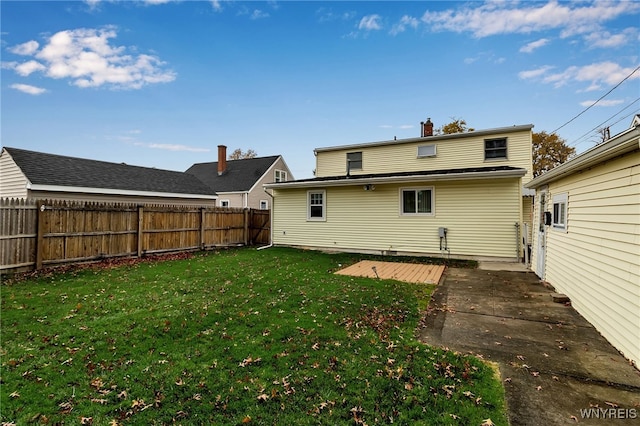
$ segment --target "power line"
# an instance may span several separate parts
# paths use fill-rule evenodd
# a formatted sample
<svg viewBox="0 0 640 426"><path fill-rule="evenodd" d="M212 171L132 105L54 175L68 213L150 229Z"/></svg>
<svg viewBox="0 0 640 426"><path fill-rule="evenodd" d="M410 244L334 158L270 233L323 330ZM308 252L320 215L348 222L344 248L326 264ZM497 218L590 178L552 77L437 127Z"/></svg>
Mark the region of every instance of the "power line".
<svg viewBox="0 0 640 426"><path fill-rule="evenodd" d="M596 131L604 125L609 121L639 101L640 101L640 96L626 106L607 119L573 141L569 146L577 146L580 142L579 141L583 138L591 134L592 132ZM635 114L638 111L634 111L634 112L625 116L621 118L617 121L609 125L609 127L614 125L623 120L631 115Z"/></svg>
<svg viewBox="0 0 640 426"><path fill-rule="evenodd" d="M559 130L567 125L576 119L598 103L599 102L628 79L635 73L640 69L640 65L621 81L612 88L589 106L565 123L550 133L555 134Z"/></svg>

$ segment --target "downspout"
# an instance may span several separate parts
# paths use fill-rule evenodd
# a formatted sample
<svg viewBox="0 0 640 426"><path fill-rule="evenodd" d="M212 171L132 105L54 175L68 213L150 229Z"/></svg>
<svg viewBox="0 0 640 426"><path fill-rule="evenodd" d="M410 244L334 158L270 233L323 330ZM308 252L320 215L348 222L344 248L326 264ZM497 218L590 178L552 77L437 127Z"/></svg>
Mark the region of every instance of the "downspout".
<svg viewBox="0 0 640 426"><path fill-rule="evenodd" d="M269 244L265 246L258 247L257 250L261 250L266 249L273 247L274 227L274 203L275 199L274 196L265 189L263 189L266 194L271 198L271 204L270 225L270 244Z"/></svg>

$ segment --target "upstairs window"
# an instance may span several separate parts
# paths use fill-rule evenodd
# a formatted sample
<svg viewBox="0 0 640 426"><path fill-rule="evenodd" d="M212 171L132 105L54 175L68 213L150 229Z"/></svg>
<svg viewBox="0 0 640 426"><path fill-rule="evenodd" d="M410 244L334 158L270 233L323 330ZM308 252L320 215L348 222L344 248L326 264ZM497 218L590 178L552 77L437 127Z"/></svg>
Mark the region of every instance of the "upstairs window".
<svg viewBox="0 0 640 426"><path fill-rule="evenodd" d="M429 144L431 145L426 145L418 146L417 157L419 158L428 157L432 157L436 156L436 145L434 144Z"/></svg>
<svg viewBox="0 0 640 426"><path fill-rule="evenodd" d="M221 207L229 207L229 200L221 200L220 203Z"/></svg>
<svg viewBox="0 0 640 426"><path fill-rule="evenodd" d="M347 170L362 170L363 166L362 157L362 152L350 152L352 153L347 153Z"/></svg>
<svg viewBox="0 0 640 426"><path fill-rule="evenodd" d="M507 159L507 138L497 138L495 139L489 139L485 140L485 160L500 159Z"/></svg>
<svg viewBox="0 0 640 426"><path fill-rule="evenodd" d="M260 200L260 209L263 210L267 210L268 208L268 200Z"/></svg>
<svg viewBox="0 0 640 426"><path fill-rule="evenodd" d="M401 211L403 215L433 215L433 187L427 187L425 188L406 188L401 190Z"/></svg>
<svg viewBox="0 0 640 426"><path fill-rule="evenodd" d="M274 175L275 181L276 183L281 182L286 182L287 180L287 172L283 170L275 170L275 177Z"/></svg>

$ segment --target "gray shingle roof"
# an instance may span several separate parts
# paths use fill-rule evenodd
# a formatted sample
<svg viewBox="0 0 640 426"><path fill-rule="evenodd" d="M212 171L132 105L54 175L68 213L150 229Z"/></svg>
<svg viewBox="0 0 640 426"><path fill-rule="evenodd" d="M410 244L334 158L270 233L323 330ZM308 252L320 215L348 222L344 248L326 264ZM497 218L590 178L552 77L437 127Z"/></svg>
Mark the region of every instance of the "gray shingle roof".
<svg viewBox="0 0 640 426"><path fill-rule="evenodd" d="M44 153L8 147L4 147L32 184L75 187L86 187L107 189L182 194L215 195L215 191L206 185L191 174L180 172L115 163L78 158Z"/></svg>
<svg viewBox="0 0 640 426"><path fill-rule="evenodd" d="M198 163L191 166L186 172L195 176L203 182L218 192L238 192L249 191L253 186L275 162L280 156L270 156L268 157L260 157L248 159L230 160L226 162L227 167L225 173L219 176L217 172L218 162Z"/></svg>

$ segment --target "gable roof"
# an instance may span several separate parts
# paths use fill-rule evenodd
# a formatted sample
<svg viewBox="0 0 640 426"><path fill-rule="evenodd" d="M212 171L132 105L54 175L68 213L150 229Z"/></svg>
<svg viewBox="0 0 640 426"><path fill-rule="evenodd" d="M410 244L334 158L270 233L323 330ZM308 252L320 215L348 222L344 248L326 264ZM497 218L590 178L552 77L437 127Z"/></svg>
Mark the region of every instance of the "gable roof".
<svg viewBox="0 0 640 426"><path fill-rule="evenodd" d="M524 187L534 189L567 176L597 165L611 159L630 152L636 151L640 149L640 122L634 118L631 127L616 135L610 139L592 148L564 163L546 172L527 183Z"/></svg>
<svg viewBox="0 0 640 426"><path fill-rule="evenodd" d="M218 162L196 163L184 172L196 177L201 181L218 192L242 192L249 191L256 183L281 156L277 156L259 157L247 159L231 160L226 160L226 170L222 175L218 175Z"/></svg>
<svg viewBox="0 0 640 426"><path fill-rule="evenodd" d="M496 166L492 167L484 167L453 169L429 170L359 175L353 175L349 176L343 175L338 176L322 177L275 183L264 184L264 188L275 188L279 189L292 188L322 187L337 186L346 186L379 183L397 183L418 182L442 180L481 179L491 179L521 177L525 175L527 171L526 169L509 166Z"/></svg>
<svg viewBox="0 0 640 426"><path fill-rule="evenodd" d="M170 194L174 196L182 194L200 195L206 198L214 198L215 192L192 175L180 172L86 159L25 150L16 148L6 147L4 149L22 171L32 185L31 189L46 190L68 190L76 192L85 192L81 189L96 188L102 190L115 190L121 192L138 192Z"/></svg>

